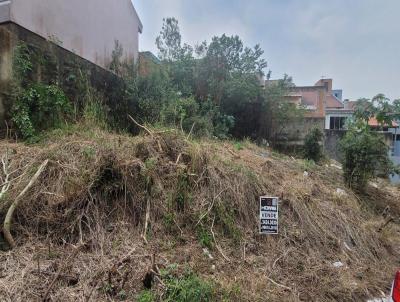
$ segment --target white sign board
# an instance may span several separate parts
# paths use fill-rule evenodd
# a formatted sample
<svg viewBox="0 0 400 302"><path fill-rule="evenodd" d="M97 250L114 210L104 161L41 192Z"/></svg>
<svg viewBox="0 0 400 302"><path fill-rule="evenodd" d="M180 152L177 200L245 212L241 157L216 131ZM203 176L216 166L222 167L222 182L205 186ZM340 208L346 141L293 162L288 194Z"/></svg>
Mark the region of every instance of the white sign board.
<svg viewBox="0 0 400 302"><path fill-rule="evenodd" d="M260 199L260 234L267 235L271 235L278 234L278 224L279 220L278 211L278 206L279 198L273 197L262 196Z"/></svg>

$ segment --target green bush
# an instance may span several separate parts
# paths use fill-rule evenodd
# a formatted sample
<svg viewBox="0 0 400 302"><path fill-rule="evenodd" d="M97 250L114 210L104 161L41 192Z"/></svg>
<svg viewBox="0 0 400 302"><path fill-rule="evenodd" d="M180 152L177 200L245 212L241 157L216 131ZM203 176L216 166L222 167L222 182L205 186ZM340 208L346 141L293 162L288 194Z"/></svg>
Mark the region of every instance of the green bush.
<svg viewBox="0 0 400 302"><path fill-rule="evenodd" d="M388 146L385 144L383 136L370 130L367 126L360 128L356 128L350 129L341 141L340 146L344 156L343 164L345 181L349 187L358 190L363 190L369 180L378 174L383 174L387 176L394 168L388 154Z"/></svg>
<svg viewBox="0 0 400 302"><path fill-rule="evenodd" d="M304 142L304 154L305 158L309 160L313 160L315 162L319 162L323 157L323 151L322 147L320 143L323 138L323 132L318 128L313 128L306 136Z"/></svg>
<svg viewBox="0 0 400 302"><path fill-rule="evenodd" d="M194 136L203 137L209 137L213 136L224 139L228 138L228 134L234 123L233 117L222 114L218 108L208 101L200 104L192 97L186 98L171 99L164 107L161 113L161 123L165 125L174 126L182 129L189 134L191 130Z"/></svg>
<svg viewBox="0 0 400 302"><path fill-rule="evenodd" d="M33 66L31 58L31 54L28 47L25 43L20 43L15 47L13 57L13 74L14 80L15 80L21 84L27 79L28 75L32 70Z"/></svg>
<svg viewBox="0 0 400 302"><path fill-rule="evenodd" d="M173 274L173 268L162 272L162 278L166 286L166 290L163 301L168 302L202 302L215 301L215 294L213 286L209 283L196 276L193 272L186 272L181 276L177 276Z"/></svg>
<svg viewBox="0 0 400 302"><path fill-rule="evenodd" d="M212 234L207 229L202 226L199 226L197 229L197 237L199 242L203 247L211 249L213 246L213 241Z"/></svg>
<svg viewBox="0 0 400 302"><path fill-rule="evenodd" d="M145 290L141 292L137 298L137 302L152 302L156 301L155 295L150 291L149 290Z"/></svg>
<svg viewBox="0 0 400 302"><path fill-rule="evenodd" d="M32 140L40 131L58 127L72 115L72 106L62 90L58 86L52 85L46 85L39 83L37 83L26 89L22 89L16 97L12 110L12 119L18 131L24 139Z"/></svg>

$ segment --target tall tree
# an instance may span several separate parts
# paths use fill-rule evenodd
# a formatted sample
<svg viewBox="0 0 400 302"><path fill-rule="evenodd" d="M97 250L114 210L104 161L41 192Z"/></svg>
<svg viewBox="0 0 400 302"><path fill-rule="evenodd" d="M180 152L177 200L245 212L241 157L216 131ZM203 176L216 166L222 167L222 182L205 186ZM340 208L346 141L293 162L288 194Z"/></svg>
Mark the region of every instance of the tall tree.
<svg viewBox="0 0 400 302"><path fill-rule="evenodd" d="M383 94L379 94L370 99L363 98L358 100L356 106L354 115L356 120L365 122L367 123L371 118L375 118L381 126L391 126L394 120L400 120L400 100L396 100L392 101Z"/></svg>
<svg viewBox="0 0 400 302"><path fill-rule="evenodd" d="M285 75L283 79L272 82L265 88L261 110L260 119L260 123L258 137L266 139L274 145L280 138L281 140L284 130L288 127L293 127L295 123L298 123L304 116L304 108L299 107L295 104L288 102L286 98L290 91L290 88L294 85L291 77Z"/></svg>
<svg viewBox="0 0 400 302"><path fill-rule="evenodd" d="M388 155L389 147L385 142L383 135L371 130L367 122L372 118L376 118L381 127L392 125L393 121L400 118L400 101L396 100L392 102L382 94L378 94L373 99L360 99L357 103L353 121L348 126L349 130L341 141L341 147L344 159L343 158L344 177L348 186L357 190L364 190L369 180L379 174L386 175L390 173L399 173L399 168L394 166Z"/></svg>
<svg viewBox="0 0 400 302"><path fill-rule="evenodd" d="M167 61L174 61L180 58L181 48L182 48L181 43L182 38L180 32L178 20L174 18L167 18L163 20L163 24L162 29L159 35L156 40L156 44L159 51L159 59Z"/></svg>

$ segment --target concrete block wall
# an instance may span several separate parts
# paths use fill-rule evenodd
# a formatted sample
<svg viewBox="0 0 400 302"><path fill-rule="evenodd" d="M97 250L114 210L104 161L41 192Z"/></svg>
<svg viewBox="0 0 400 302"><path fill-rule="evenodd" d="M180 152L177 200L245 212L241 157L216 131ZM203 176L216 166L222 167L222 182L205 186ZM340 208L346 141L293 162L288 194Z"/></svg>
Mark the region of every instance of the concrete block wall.
<svg viewBox="0 0 400 302"><path fill-rule="evenodd" d="M41 81L47 84L57 84L62 88L72 102L76 103L78 99L76 88L76 84L70 81L72 71L76 72L78 68L87 73L90 84L103 96L112 114L119 115L120 96L115 92L123 91L121 79L111 72L75 54L60 46L50 42L38 35L14 23L9 22L0 24L0 134L7 128L6 121L9 126L11 117L10 112L12 107L11 90L13 67L13 55L15 48L19 43L23 42L31 49L37 52L42 52L44 56L51 57L51 65L47 67L40 66L33 71L30 79L32 82ZM122 110L125 116L126 111ZM75 104L80 106L83 104Z"/></svg>

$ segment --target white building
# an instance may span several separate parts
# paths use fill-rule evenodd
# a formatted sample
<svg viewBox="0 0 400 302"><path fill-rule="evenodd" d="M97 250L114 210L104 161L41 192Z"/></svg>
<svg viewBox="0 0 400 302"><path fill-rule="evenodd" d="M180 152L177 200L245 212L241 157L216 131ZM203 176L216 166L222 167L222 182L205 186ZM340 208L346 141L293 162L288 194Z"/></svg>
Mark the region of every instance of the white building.
<svg viewBox="0 0 400 302"><path fill-rule="evenodd" d="M64 48L101 67L108 68L112 53L115 47L115 41L119 41L124 50L124 58L138 59L139 34L142 30L142 24L131 0L12 0L0 0L0 24L9 23L14 23L46 39L50 39Z"/></svg>

